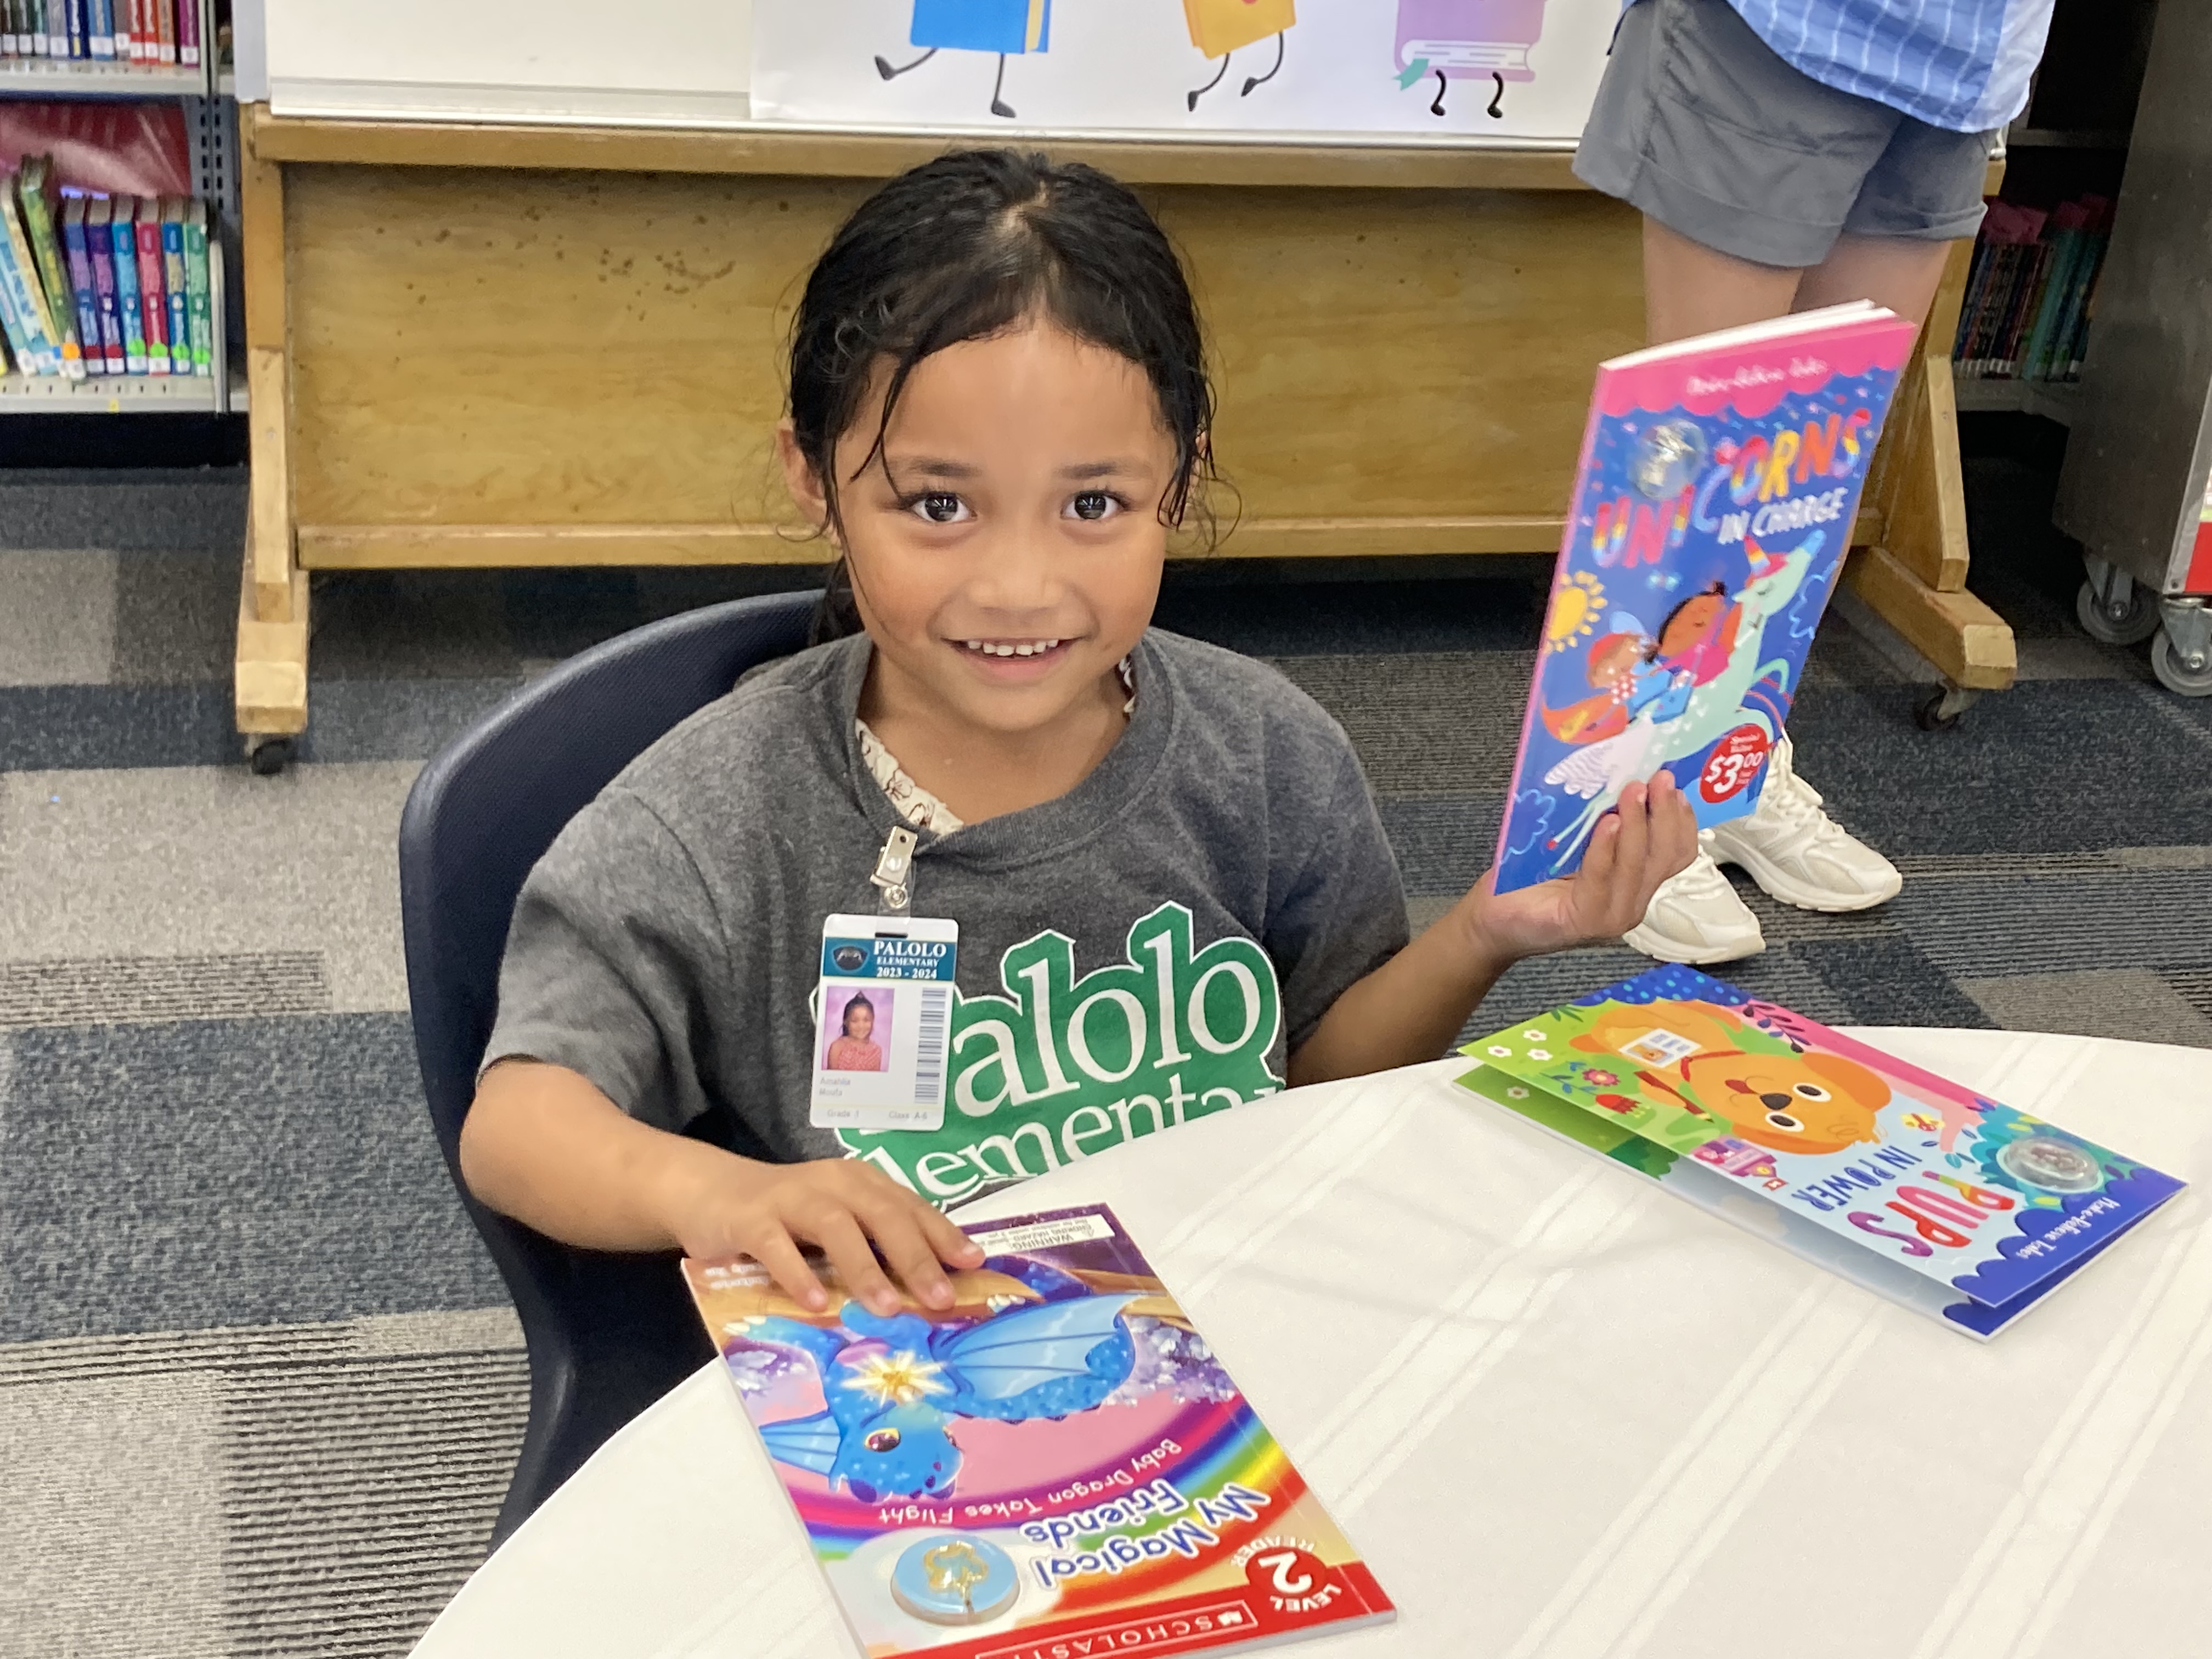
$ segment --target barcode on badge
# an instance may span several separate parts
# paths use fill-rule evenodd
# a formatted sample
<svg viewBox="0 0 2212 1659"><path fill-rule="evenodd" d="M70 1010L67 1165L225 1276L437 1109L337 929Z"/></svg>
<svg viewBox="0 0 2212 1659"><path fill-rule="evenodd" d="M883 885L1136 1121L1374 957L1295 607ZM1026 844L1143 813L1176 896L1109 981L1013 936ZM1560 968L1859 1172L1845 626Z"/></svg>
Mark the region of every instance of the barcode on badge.
<svg viewBox="0 0 2212 1659"><path fill-rule="evenodd" d="M950 987L936 986L923 990L921 1000L915 1062L915 1104L933 1105L941 1103L950 996Z"/></svg>

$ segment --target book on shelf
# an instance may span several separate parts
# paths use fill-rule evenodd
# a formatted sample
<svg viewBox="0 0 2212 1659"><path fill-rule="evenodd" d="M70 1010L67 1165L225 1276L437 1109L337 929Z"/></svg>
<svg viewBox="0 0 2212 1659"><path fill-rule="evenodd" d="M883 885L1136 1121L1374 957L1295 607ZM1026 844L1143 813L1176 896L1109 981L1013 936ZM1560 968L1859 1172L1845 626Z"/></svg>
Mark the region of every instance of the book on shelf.
<svg viewBox="0 0 2212 1659"><path fill-rule="evenodd" d="M1844 1278L1976 1339L1991 1338L2183 1188L2177 1178L1689 968L1668 965L1522 1021L1462 1050L1479 1065L1459 1080L1469 1091Z"/></svg>
<svg viewBox="0 0 2212 1659"><path fill-rule="evenodd" d="M183 204L175 198L165 198L159 200L159 231L167 313L165 322L173 374L188 374L195 372L190 337L188 282L185 269Z"/></svg>
<svg viewBox="0 0 2212 1659"><path fill-rule="evenodd" d="M2090 193L2063 203L2048 211L2006 202L1990 203L1974 252L1952 352L1955 372L1963 378L2061 381L2077 379L2094 291L2111 231L2112 204L2106 198Z"/></svg>
<svg viewBox="0 0 2212 1659"><path fill-rule="evenodd" d="M122 195L112 199L111 227L118 317L125 349L126 372L137 376L151 373L140 289L135 222L137 198Z"/></svg>
<svg viewBox="0 0 2212 1659"><path fill-rule="evenodd" d="M71 198L64 204L63 229L64 250L84 367L88 375L105 375L108 364L102 347L98 295L87 235L86 219L87 201L82 198Z"/></svg>
<svg viewBox="0 0 2212 1659"><path fill-rule="evenodd" d="M163 269L159 198L141 197L136 200L133 225L143 325L149 375L161 376L172 374L173 366L169 349L165 276Z"/></svg>
<svg viewBox="0 0 2212 1659"><path fill-rule="evenodd" d="M194 199L185 204L183 228L189 333L194 374L208 378L215 373L212 283L206 204Z"/></svg>
<svg viewBox="0 0 2212 1659"><path fill-rule="evenodd" d="M1593 830L1628 786L1669 771L1705 828L1752 811L1853 528L1868 468L1916 327L1863 301L1639 351L1600 365L1496 854L1499 893L1574 872Z"/></svg>
<svg viewBox="0 0 2212 1659"><path fill-rule="evenodd" d="M149 68L171 66L199 67L204 55L203 27L197 0L0 0L0 60L33 58Z"/></svg>
<svg viewBox="0 0 2212 1659"><path fill-rule="evenodd" d="M0 328L4 328L15 363L26 374L62 376L67 373L60 340L55 334L37 263L18 205L17 176L12 172L0 172L0 291L5 291L4 311L0 311Z"/></svg>
<svg viewBox="0 0 2212 1659"><path fill-rule="evenodd" d="M100 345L107 375L124 375L129 372L120 311L120 300L113 251L112 219L112 202L104 196L86 199L84 218L87 249L93 272L94 297L98 313Z"/></svg>
<svg viewBox="0 0 2212 1659"><path fill-rule="evenodd" d="M76 322L73 292L58 232L60 198L49 156L26 157L15 179L15 204L31 252L43 300L47 332L60 353L63 375L71 379L82 379L87 375Z"/></svg>
<svg viewBox="0 0 2212 1659"><path fill-rule="evenodd" d="M683 1264L701 1316L839 1607L866 1655L980 1659L984 1656L1212 1652L1334 1632L1395 1616L1389 1599L1110 1211L1097 1204L972 1224L965 1231L988 1254L979 1268L951 1273L955 1305L878 1316L848 1298L829 1273L830 1311L815 1314L782 1293L756 1263Z"/></svg>

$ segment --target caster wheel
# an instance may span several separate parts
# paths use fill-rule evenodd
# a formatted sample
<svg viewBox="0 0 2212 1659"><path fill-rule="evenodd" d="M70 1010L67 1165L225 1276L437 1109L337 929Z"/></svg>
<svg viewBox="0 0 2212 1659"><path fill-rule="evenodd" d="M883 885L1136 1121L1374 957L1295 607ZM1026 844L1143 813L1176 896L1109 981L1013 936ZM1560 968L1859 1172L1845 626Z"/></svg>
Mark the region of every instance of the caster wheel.
<svg viewBox="0 0 2212 1659"><path fill-rule="evenodd" d="M246 759L250 769L258 776L273 776L281 774L294 757L295 745L292 738L280 737L260 740L249 745Z"/></svg>
<svg viewBox="0 0 2212 1659"><path fill-rule="evenodd" d="M2185 697L2202 697L2212 696L2212 661L2209 661L2201 668L2192 672L2181 659L2170 635L2160 629L2152 645L2151 661L2155 678L2169 690Z"/></svg>
<svg viewBox="0 0 2212 1659"><path fill-rule="evenodd" d="M1949 730L1957 725L1963 714L1963 709L1947 710L1946 706L1949 695L1946 690L1938 690L1917 706L1914 714L1915 723L1922 731L1935 732Z"/></svg>
<svg viewBox="0 0 2212 1659"><path fill-rule="evenodd" d="M2150 638L2160 627L2160 617L2155 599L2139 585L2132 586L2127 611L2116 620L2099 602L2094 586L2086 580L2077 592L2076 615L2081 626L2091 637L2108 645L2130 646Z"/></svg>

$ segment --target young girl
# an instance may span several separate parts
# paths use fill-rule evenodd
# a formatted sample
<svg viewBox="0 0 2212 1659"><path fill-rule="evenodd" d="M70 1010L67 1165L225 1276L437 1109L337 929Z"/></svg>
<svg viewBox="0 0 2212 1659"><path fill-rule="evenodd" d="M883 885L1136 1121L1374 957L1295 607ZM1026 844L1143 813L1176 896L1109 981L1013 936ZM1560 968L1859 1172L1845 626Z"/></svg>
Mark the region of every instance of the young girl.
<svg viewBox="0 0 2212 1659"><path fill-rule="evenodd" d="M831 1041L825 1053L824 1069L838 1072L862 1071L875 1072L884 1069L884 1049L873 1036L876 1024L874 1005L864 993L854 993L845 1003L841 1018L842 1033Z"/></svg>
<svg viewBox="0 0 2212 1659"><path fill-rule="evenodd" d="M866 1307L894 1310L893 1274L926 1306L949 1305L944 1268L981 1258L940 1209L994 1177L1033 1175L1279 1090L1437 1057L1498 975L1519 957L1620 934L1696 846L1692 813L1669 781L1629 791L1595 835L1579 876L1498 898L1486 880L1410 945L1400 878L1362 771L1341 729L1273 669L1149 627L1168 544L1208 469L1212 398L1194 305L1173 249L1133 195L1095 169L1000 151L948 155L885 185L842 228L810 277L796 319L781 458L793 497L840 551L822 644L755 677L655 744L567 827L522 890L502 973L499 1017L460 1150L465 1179L491 1206L578 1247L756 1258L808 1307L827 1305L800 1246L818 1248ZM890 831L914 829L911 914L957 920L960 932L942 1129L862 1133L809 1125L823 921L881 908L871 877Z"/></svg>

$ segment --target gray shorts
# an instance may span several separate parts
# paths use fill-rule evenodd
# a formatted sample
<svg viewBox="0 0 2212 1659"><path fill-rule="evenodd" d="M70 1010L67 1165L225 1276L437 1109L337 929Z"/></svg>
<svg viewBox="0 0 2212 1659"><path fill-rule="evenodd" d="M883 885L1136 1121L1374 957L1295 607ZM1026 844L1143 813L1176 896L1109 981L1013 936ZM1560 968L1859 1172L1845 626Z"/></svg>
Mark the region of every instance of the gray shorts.
<svg viewBox="0 0 2212 1659"><path fill-rule="evenodd" d="M1943 240L1973 235L1981 217L1990 136L1937 129L1878 102L1824 86L1784 62L1722 0L1639 0L1622 16L1595 105L1574 161L1575 174L1690 240L1749 262L1802 270L1821 263L1840 234Z"/></svg>

